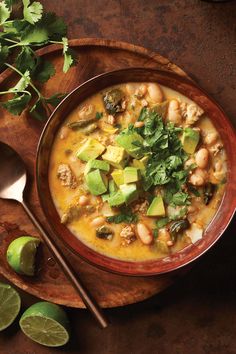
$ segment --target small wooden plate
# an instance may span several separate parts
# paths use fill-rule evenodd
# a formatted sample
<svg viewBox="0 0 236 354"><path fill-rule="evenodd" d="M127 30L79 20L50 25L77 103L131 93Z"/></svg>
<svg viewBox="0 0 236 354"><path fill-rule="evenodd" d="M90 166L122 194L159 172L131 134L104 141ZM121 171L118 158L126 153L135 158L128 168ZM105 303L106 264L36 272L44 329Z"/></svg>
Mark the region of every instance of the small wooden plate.
<svg viewBox="0 0 236 354"><path fill-rule="evenodd" d="M53 62L56 68L56 75L41 89L45 95L51 95L56 92L68 92L91 77L104 72L121 68L134 67L147 67L174 72L184 77L189 77L181 69L158 54L144 48L121 42L99 39L82 39L78 40L71 40L70 44L77 53L79 57L78 65L70 70L66 75L62 73L63 60L61 53L61 46L53 45L39 50L39 55L44 55ZM40 258L40 269L37 277L32 278L20 276L11 270L6 261L5 255L8 244L16 237L27 234L40 236L35 229L17 202L0 200L0 273L10 281L24 290L42 299L69 306L81 308L84 306L81 300L55 263L46 247L42 247ZM87 287L102 307L112 307L125 305L141 301L161 291L167 287L186 270L153 277L129 277L112 274L93 267L65 248L61 241L57 240L59 245ZM39 136L43 128L43 124L30 118L24 113L20 118L11 115L0 107L0 134L1 140L7 143L17 150L24 160L31 180L26 196L31 205L34 212L39 217L46 229L50 231L49 226L40 208L35 188L34 177L34 164ZM7 87L19 78L9 68L0 75L0 82L1 88Z"/></svg>

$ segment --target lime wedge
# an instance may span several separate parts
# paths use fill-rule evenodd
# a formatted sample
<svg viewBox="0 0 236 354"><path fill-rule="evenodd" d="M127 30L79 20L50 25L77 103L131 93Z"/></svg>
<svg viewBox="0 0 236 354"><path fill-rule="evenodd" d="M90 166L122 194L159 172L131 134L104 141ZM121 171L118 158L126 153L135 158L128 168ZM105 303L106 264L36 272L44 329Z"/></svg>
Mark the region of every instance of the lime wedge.
<svg viewBox="0 0 236 354"><path fill-rule="evenodd" d="M35 272L35 259L37 248L40 242L41 241L37 238L29 236L23 236L18 238L11 242L7 250L7 260L9 264L17 273L26 275L33 276Z"/></svg>
<svg viewBox="0 0 236 354"><path fill-rule="evenodd" d="M8 284L0 283L0 331L3 330L12 324L15 319L20 311L21 301L20 297L16 290L9 285Z"/></svg>
<svg viewBox="0 0 236 354"><path fill-rule="evenodd" d="M40 344L51 347L56 347L61 346L67 343L69 339L69 322L66 314L64 310L60 307L58 305L47 302L38 302L27 309L23 314L21 318L19 323L21 328L25 335L34 341Z"/></svg>

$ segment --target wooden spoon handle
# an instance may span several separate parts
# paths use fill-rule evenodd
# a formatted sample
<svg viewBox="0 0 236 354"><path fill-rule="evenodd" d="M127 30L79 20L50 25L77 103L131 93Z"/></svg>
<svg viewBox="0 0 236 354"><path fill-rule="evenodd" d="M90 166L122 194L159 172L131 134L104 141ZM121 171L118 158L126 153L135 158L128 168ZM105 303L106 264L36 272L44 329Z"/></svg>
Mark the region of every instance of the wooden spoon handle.
<svg viewBox="0 0 236 354"><path fill-rule="evenodd" d="M53 256L58 263L61 267L64 273L77 291L86 306L97 320L103 329L104 328L108 327L108 323L101 309L94 299L91 296L87 290L78 278L75 273L71 266L67 261L65 257L60 250L53 239L46 233L40 223L28 207L24 201L20 201L24 209L33 223L40 232L45 243L51 252Z"/></svg>

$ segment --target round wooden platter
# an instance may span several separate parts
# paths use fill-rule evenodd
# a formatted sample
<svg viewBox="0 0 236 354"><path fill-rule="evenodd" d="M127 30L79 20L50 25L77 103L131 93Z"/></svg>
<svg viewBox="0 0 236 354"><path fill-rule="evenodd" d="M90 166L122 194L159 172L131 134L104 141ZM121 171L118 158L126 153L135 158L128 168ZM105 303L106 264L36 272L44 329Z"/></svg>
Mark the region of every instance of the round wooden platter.
<svg viewBox="0 0 236 354"><path fill-rule="evenodd" d="M132 66L141 67L150 67L168 71L172 71L180 75L187 77L186 73L167 59L144 48L122 42L100 39L76 39L70 41L70 44L77 53L79 60L77 66L73 67L67 74L62 74L62 67L63 61L61 53L61 47L57 45L52 45L39 50L39 54L45 56L55 64L56 75L41 89L46 96L58 92L68 92L86 80L98 74L108 71ZM68 306L81 308L85 306L58 266L51 257L50 253L45 246L41 247L39 265L39 271L37 276L32 278L17 275L7 264L5 255L8 244L15 238L21 235L33 235L40 236L27 217L20 205L13 201L0 200L0 273L6 278L20 288L42 299ZM57 240L59 245L87 287L102 307L113 307L125 305L141 301L163 290L171 284L184 270L155 277L129 277L112 274L93 267L68 250L61 241ZM25 197L38 217L49 233L50 229L39 205L34 179L34 166L38 141L44 124L29 117L24 113L19 117L13 116L0 107L0 139L15 148L24 160L29 173L29 182ZM19 78L11 70L7 69L0 76L1 91Z"/></svg>

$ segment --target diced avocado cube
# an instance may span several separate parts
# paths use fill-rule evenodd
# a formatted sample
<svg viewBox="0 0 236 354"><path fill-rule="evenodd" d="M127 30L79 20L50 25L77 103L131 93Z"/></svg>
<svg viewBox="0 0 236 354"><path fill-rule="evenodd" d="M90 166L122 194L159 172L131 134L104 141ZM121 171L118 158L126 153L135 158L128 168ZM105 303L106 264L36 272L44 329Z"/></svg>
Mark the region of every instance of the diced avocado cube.
<svg viewBox="0 0 236 354"><path fill-rule="evenodd" d="M109 205L112 207L120 206L121 205L125 203L125 198L123 194L119 189L118 191L111 196L110 197L108 200Z"/></svg>
<svg viewBox="0 0 236 354"><path fill-rule="evenodd" d="M95 169L97 169L101 170L105 172L109 172L110 168L110 166L108 162L102 160L98 160L92 159L93 160L89 160L85 167L84 173L85 175L91 171Z"/></svg>
<svg viewBox="0 0 236 354"><path fill-rule="evenodd" d="M126 167L124 170L124 182L125 184L129 183L136 182L139 180L139 170L137 168L133 167Z"/></svg>
<svg viewBox="0 0 236 354"><path fill-rule="evenodd" d="M162 197L160 196L156 196L152 201L152 202L147 211L147 215L150 216L165 216L165 209Z"/></svg>
<svg viewBox="0 0 236 354"><path fill-rule="evenodd" d="M112 177L117 186L121 186L119 185L124 184L124 170L117 169L115 170L111 173L111 175Z"/></svg>
<svg viewBox="0 0 236 354"><path fill-rule="evenodd" d="M109 181L108 187L109 186L108 188L109 190L110 195L111 194L117 191L117 187L113 179L112 179L110 180Z"/></svg>
<svg viewBox="0 0 236 354"><path fill-rule="evenodd" d="M99 142L95 139L91 138L89 138L80 148L77 152L77 154L76 154L78 158L84 161L89 161L89 160L97 158L98 156L102 154L105 149L105 147Z"/></svg>
<svg viewBox="0 0 236 354"><path fill-rule="evenodd" d="M127 158L128 158L124 148L117 146L108 145L107 148L106 152L102 155L103 160L107 161L109 163L114 167L122 169L125 165L127 162Z"/></svg>
<svg viewBox="0 0 236 354"><path fill-rule="evenodd" d="M135 132L130 131L127 129L125 129L117 136L116 141L118 145L122 147L126 150L128 154L135 158L140 158L143 156L142 149L140 149L140 147L135 145L135 143L139 143L141 144L143 143L143 139L142 136Z"/></svg>
<svg viewBox="0 0 236 354"><path fill-rule="evenodd" d="M139 160L135 159L133 159L132 164L135 167L141 170L145 170L147 165L148 159L149 159L148 156L145 156Z"/></svg>
<svg viewBox="0 0 236 354"><path fill-rule="evenodd" d="M137 199L138 197L138 192L137 187L135 183L130 183L132 184L126 184L120 185L120 189L125 200L125 203L128 204Z"/></svg>
<svg viewBox="0 0 236 354"><path fill-rule="evenodd" d="M106 192L108 183L106 176L104 174L103 175L99 169L97 169L93 171L88 173L85 177L86 183L89 190L91 194L96 195L100 195Z"/></svg>
<svg viewBox="0 0 236 354"><path fill-rule="evenodd" d="M200 135L198 131L191 128L185 128L183 133L182 140L181 138L182 142L184 151L190 154L192 154L194 153L199 141L200 137Z"/></svg>

